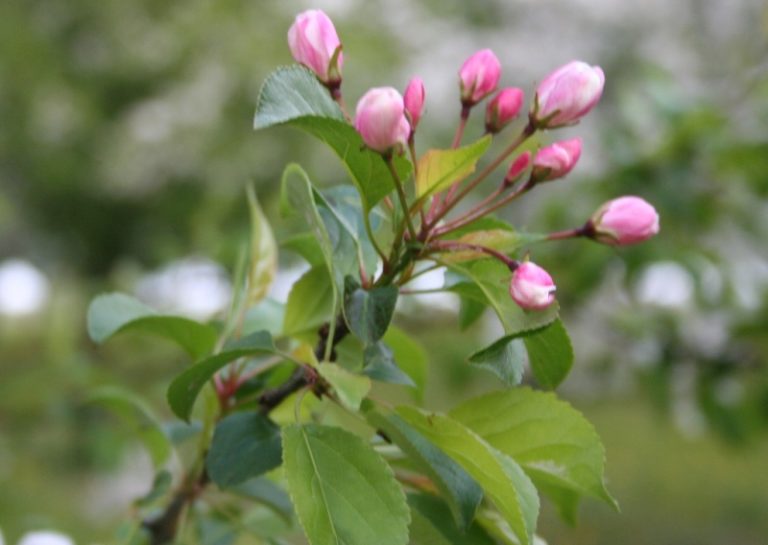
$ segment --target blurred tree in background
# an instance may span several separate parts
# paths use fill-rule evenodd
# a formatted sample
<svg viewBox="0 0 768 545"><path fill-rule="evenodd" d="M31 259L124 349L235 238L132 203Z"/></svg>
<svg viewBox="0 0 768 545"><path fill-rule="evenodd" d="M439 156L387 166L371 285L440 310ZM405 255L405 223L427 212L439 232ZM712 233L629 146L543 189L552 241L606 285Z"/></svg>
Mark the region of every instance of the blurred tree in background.
<svg viewBox="0 0 768 545"><path fill-rule="evenodd" d="M540 524L550 543L762 543L768 529L762 507L768 499L768 478L761 464L768 452L768 343L768 200L768 9L758 0L647 2L641 7L611 0L546 3L483 1L359 2L340 0L316 3L333 16L348 51L345 88L350 104L368 87L390 83L401 88L415 72L426 81L428 112L422 127L447 143L458 112L456 72L462 59L480 47L492 47L504 62L504 83L514 85L537 80L554 67L576 57L604 67L608 84L600 108L578 130L586 136L582 168L529 207L505 212L536 233L580 225L599 203L621 194L637 194L655 203L662 217L662 234L653 243L612 254L585 241L566 246L532 247L536 260L554 274L579 363L563 389L598 427L608 449L608 473L624 514L589 505L577 530L560 528L553 517ZM291 62L284 36L294 14L310 5L302 2L193 2L7 0L0 5L0 487L0 525L10 542L29 528L56 527L85 542L111 538L115 522L150 485L150 470L122 452L134 445L132 435L85 401L90 386L120 383L162 403L163 383L181 367L182 356L166 344L130 336L98 350L84 337L84 308L89 297L105 288L132 291L156 303L205 314L218 308L198 298L226 302L228 279L249 230L243 187L253 181L269 214L275 216L278 179L285 162L299 159L314 177L333 185L345 174L317 168L329 153L288 129L255 135L251 124L258 88L273 65ZM455 304L438 299L427 313L418 303L403 309L399 320L423 331L437 385L426 393L434 405L463 396L492 380L467 367L462 337L444 339L434 322L455 320ZM24 291L20 283L2 286L14 258L35 264L48 287L46 303L32 314L13 313L9 298ZM180 288L177 300L153 301L153 282L165 282ZM481 321L465 337L495 337ZM291 232L289 223L274 220L279 240ZM291 255L285 251L280 263L293 275ZM138 362L127 354L147 354Z"/></svg>

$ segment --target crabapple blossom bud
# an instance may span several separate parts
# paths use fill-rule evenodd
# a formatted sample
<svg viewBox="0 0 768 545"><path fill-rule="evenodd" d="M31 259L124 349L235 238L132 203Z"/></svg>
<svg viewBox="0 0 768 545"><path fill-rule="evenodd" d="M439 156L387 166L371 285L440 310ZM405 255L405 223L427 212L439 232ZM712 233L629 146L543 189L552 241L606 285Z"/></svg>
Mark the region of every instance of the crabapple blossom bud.
<svg viewBox="0 0 768 545"><path fill-rule="evenodd" d="M501 75L501 65L495 54L489 49L483 49L470 56L464 63L459 72L461 98L462 104L466 107L476 104L496 89Z"/></svg>
<svg viewBox="0 0 768 545"><path fill-rule="evenodd" d="M523 101L524 94L521 88L504 88L496 94L494 98L488 103L486 109L485 126L487 131L492 134L500 131L519 114Z"/></svg>
<svg viewBox="0 0 768 545"><path fill-rule="evenodd" d="M597 66L592 66L580 61L573 61L551 72L537 87L533 116L535 123L541 128L552 128L575 123L592 109L600 99L603 90L605 79L602 69Z"/></svg>
<svg viewBox="0 0 768 545"><path fill-rule="evenodd" d="M295 60L311 69L324 84L328 86L338 87L341 81L341 72L343 61L340 41L334 26L329 17L322 10L307 10L297 15L293 24L288 31L288 45Z"/></svg>
<svg viewBox="0 0 768 545"><path fill-rule="evenodd" d="M410 132L410 125L405 117L403 99L397 90L391 87L371 88L360 100L357 105L354 126L361 135L365 143L369 148L383 153L398 145L406 145Z"/></svg>
<svg viewBox="0 0 768 545"><path fill-rule="evenodd" d="M565 176L574 168L581 154L581 150L582 146L580 137L572 139L556 142L539 150L534 158L532 175L534 180L538 182L554 180Z"/></svg>
<svg viewBox="0 0 768 545"><path fill-rule="evenodd" d="M600 242L611 245L627 245L641 242L659 233L659 217L654 207L642 198L634 196L623 196L605 203L595 212L585 228L585 234Z"/></svg>
<svg viewBox="0 0 768 545"><path fill-rule="evenodd" d="M521 263L514 272L510 284L510 294L513 300L522 308L532 310L538 310L546 308L554 301L556 288L551 277L544 269L529 261Z"/></svg>
<svg viewBox="0 0 768 545"><path fill-rule="evenodd" d="M405 90L403 99L406 113L408 117L412 129L415 130L423 114L425 98L425 90L423 82L420 77L413 77L409 82Z"/></svg>
<svg viewBox="0 0 768 545"><path fill-rule="evenodd" d="M506 184L510 184L517 180L530 165L532 155L530 151L526 151L517 157L510 166L504 180Z"/></svg>

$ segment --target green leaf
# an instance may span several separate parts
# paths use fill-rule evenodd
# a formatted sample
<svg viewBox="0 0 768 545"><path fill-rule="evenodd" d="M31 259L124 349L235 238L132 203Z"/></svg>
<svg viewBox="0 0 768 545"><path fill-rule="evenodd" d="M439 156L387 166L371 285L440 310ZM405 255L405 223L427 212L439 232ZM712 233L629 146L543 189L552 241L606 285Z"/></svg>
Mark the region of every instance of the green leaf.
<svg viewBox="0 0 768 545"><path fill-rule="evenodd" d="M432 149L423 154L418 161L416 184L416 196L421 200L448 187L454 183L461 181L473 172L478 161L488 149L492 140L489 134L469 145L456 149L441 150L437 149Z"/></svg>
<svg viewBox="0 0 768 545"><path fill-rule="evenodd" d="M281 241L280 246L299 255L312 267L325 264L325 259L321 248L314 234L306 232L293 235Z"/></svg>
<svg viewBox="0 0 768 545"><path fill-rule="evenodd" d="M248 277L248 289L247 302L248 306L258 303L266 296L275 276L277 268L277 246L270 225L259 204L252 187L248 185L247 194L249 203L251 223L250 262Z"/></svg>
<svg viewBox="0 0 768 545"><path fill-rule="evenodd" d="M495 373L507 386L515 386L521 383L524 370L526 354L524 345L522 341L513 337L506 336L483 349L474 353L469 358L469 362Z"/></svg>
<svg viewBox="0 0 768 545"><path fill-rule="evenodd" d="M372 288L368 290L364 289L353 279L348 276L345 285L345 292L343 309L346 322L353 334L367 345L373 344L382 338L386 332L391 321L398 295L398 286L390 285Z"/></svg>
<svg viewBox="0 0 768 545"><path fill-rule="evenodd" d="M478 320L480 318L487 307L485 303L464 296L460 296L460 304L458 318L460 330L465 330Z"/></svg>
<svg viewBox="0 0 768 545"><path fill-rule="evenodd" d="M371 389L371 382L368 377L352 373L341 367L335 364L326 362L318 367L319 374L331 385L342 404L351 410L355 411L359 410L362 401Z"/></svg>
<svg viewBox="0 0 768 545"><path fill-rule="evenodd" d="M206 457L206 468L209 476L220 487L225 488L241 483L252 477L256 477L280 465L282 457L280 433L279 428L267 417L257 412L251 411L231 414L219 422L216 426L210 448Z"/></svg>
<svg viewBox="0 0 768 545"><path fill-rule="evenodd" d="M408 501L411 511L412 522L410 528L411 532L411 545L497 545L476 523L472 525L465 531L460 530L453 522L449 508L440 498L427 494L408 494Z"/></svg>
<svg viewBox="0 0 768 545"><path fill-rule="evenodd" d="M526 243L526 239L518 233L504 229L491 229L489 230L479 230L470 232L457 238L451 236L451 239L463 244L481 246L495 250L509 256L518 250ZM447 263L452 262L456 263L486 258L487 254L474 250L466 250L462 251L453 251L442 254L442 260Z"/></svg>
<svg viewBox="0 0 768 545"><path fill-rule="evenodd" d="M167 399L173 411L179 418L188 421L195 401L200 391L207 381L211 379L216 372L230 362L242 357L267 354L280 354L275 346L271 335L265 331L259 331L225 346L221 353L206 358L190 367L176 377L169 386L167 393Z"/></svg>
<svg viewBox="0 0 768 545"><path fill-rule="evenodd" d="M285 124L301 129L312 134L329 145L342 161L361 195L363 209L366 213L394 188L388 168L381 155L366 148L362 139L355 129L345 121L340 109L330 97L328 91L309 70L300 66L279 68L267 78L259 96L254 124L256 129ZM397 157L394 162L401 179L405 179L410 175L411 165L406 159Z"/></svg>
<svg viewBox="0 0 768 545"><path fill-rule="evenodd" d="M369 445L357 436L338 428L309 424L283 427L284 466L289 491L299 519L311 545L405 545L408 541L409 510L402 490L389 467Z"/></svg>
<svg viewBox="0 0 768 545"><path fill-rule="evenodd" d="M528 354L529 362L534 375L541 386L545 388L552 389L556 387L563 381L570 371L574 358L573 350L569 336L560 319L540 330L535 331L523 338Z"/></svg>
<svg viewBox="0 0 768 545"><path fill-rule="evenodd" d="M380 341L365 348L363 352L363 357L364 367L362 370L363 374L374 380L395 384L400 384L408 386L415 387L416 385L409 375L402 371L396 364L392 350L383 342Z"/></svg>
<svg viewBox="0 0 768 545"><path fill-rule="evenodd" d="M328 276L327 269L323 266L310 269L294 284L290 292L286 306L283 324L283 332L287 335L294 335L304 332L316 330L319 326L331 319L334 313L334 305L335 285Z"/></svg>
<svg viewBox="0 0 768 545"><path fill-rule="evenodd" d="M97 343L102 343L115 334L125 331L133 331L149 333L167 338L175 342L194 358L198 358L210 353L217 339L217 332L213 327L179 316L161 315L135 298L119 293L98 295L89 306L87 317L87 326L90 337Z"/></svg>
<svg viewBox="0 0 768 545"><path fill-rule="evenodd" d="M605 454L601 441L591 424L577 411L551 393L535 391L528 388L516 388L472 399L450 412L451 416L471 429L493 446L516 460L537 485L541 485L545 493L553 487L604 500L611 505L616 506L616 502L606 490L603 479Z"/></svg>
<svg viewBox="0 0 768 545"><path fill-rule="evenodd" d="M525 310L521 308L514 302L509 294L509 283L511 279L511 273L505 265L493 259L485 259L464 264L448 264L449 268L465 278L464 282L448 279L447 286L450 290L489 305L494 309L508 335L514 335L546 326L557 318L559 307L556 301L544 310Z"/></svg>
<svg viewBox="0 0 768 545"><path fill-rule="evenodd" d="M415 383L415 393L418 400L423 398L426 383L429 359L426 351L424 347L402 330L395 326L391 326L388 330L383 339L386 344L392 349L395 361L400 369L404 371Z"/></svg>
<svg viewBox="0 0 768 545"><path fill-rule="evenodd" d="M483 496L482 490L475 480L458 464L396 414L385 414L374 410L366 413L367 420L374 427L384 432L390 440L400 447L416 465L418 470L427 475L437 487L448 504L455 523L460 529L466 529L471 523Z"/></svg>
<svg viewBox="0 0 768 545"><path fill-rule="evenodd" d="M110 410L122 420L139 439L143 443L149 454L155 467L159 468L164 465L172 451L172 446L170 440L163 430L162 426L147 403L140 397L131 391L115 386L104 386L96 389L88 397L88 401L98 404Z"/></svg>
<svg viewBox="0 0 768 545"><path fill-rule="evenodd" d="M515 461L492 447L475 433L456 420L442 414L422 412L412 407L399 407L397 413L423 435L461 465L493 501L499 511L512 528L522 545L530 545L535 529L539 506L538 496L533 484Z"/></svg>
<svg viewBox="0 0 768 545"><path fill-rule="evenodd" d="M291 523L293 514L293 508L288 494L280 487L266 477L257 477L237 485L228 489L230 491L266 505L289 524Z"/></svg>
<svg viewBox="0 0 768 545"><path fill-rule="evenodd" d="M170 490L173 479L172 474L166 469L160 471L155 475L151 489L142 497L137 499L133 502L134 506L142 508L148 507L150 506L165 496Z"/></svg>

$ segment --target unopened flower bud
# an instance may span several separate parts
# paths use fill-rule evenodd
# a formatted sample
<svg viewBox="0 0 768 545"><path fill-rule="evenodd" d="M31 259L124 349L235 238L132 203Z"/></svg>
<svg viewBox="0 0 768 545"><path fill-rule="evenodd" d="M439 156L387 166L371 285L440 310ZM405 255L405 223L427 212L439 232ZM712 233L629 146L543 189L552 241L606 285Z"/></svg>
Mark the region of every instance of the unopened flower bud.
<svg viewBox="0 0 768 545"><path fill-rule="evenodd" d="M587 224L586 235L600 242L611 245L627 245L641 242L659 233L659 217L654 207L642 198L634 196L623 196L605 203L595 212Z"/></svg>
<svg viewBox="0 0 768 545"><path fill-rule="evenodd" d="M357 105L354 126L361 135L365 143L369 148L383 153L388 151L395 146L406 144L410 133L410 126L405 116L403 99L397 90L391 87L371 88L360 100Z"/></svg>
<svg viewBox="0 0 768 545"><path fill-rule="evenodd" d="M487 131L492 134L497 133L501 130L518 115L522 106L524 94L521 88L504 88L496 94L492 100L487 105L486 109L485 126Z"/></svg>
<svg viewBox="0 0 768 545"><path fill-rule="evenodd" d="M406 113L412 129L415 130L423 114L425 98L425 90L423 82L420 77L413 77L409 82L405 90L403 99Z"/></svg>
<svg viewBox="0 0 768 545"><path fill-rule="evenodd" d="M311 69L323 83L329 86L338 86L341 81L341 74L343 59L340 41L334 26L329 17L322 10L307 10L297 15L293 24L288 31L288 41L291 52L295 60Z"/></svg>
<svg viewBox="0 0 768 545"><path fill-rule="evenodd" d="M592 66L580 61L572 61L556 70L543 79L537 88L534 109L534 119L540 128L552 128L575 123L592 109L600 99L603 90L605 79L602 69L597 66Z"/></svg>
<svg viewBox="0 0 768 545"><path fill-rule="evenodd" d="M461 98L462 104L466 107L476 104L496 89L501 75L501 65L495 54L489 49L483 49L470 56L464 63L459 71Z"/></svg>
<svg viewBox="0 0 768 545"><path fill-rule="evenodd" d="M505 177L505 184L511 184L517 180L530 165L532 155L530 151L526 151L518 156L511 164Z"/></svg>
<svg viewBox="0 0 768 545"><path fill-rule="evenodd" d="M539 150L534 158L532 175L535 181L540 182L554 180L565 176L574 168L581 154L581 150L582 146L580 137L567 140L556 142Z"/></svg>
<svg viewBox="0 0 768 545"><path fill-rule="evenodd" d="M522 308L532 310L542 310L554 302L556 288L550 275L542 268L531 262L523 262L514 272L510 284L510 294L513 300Z"/></svg>

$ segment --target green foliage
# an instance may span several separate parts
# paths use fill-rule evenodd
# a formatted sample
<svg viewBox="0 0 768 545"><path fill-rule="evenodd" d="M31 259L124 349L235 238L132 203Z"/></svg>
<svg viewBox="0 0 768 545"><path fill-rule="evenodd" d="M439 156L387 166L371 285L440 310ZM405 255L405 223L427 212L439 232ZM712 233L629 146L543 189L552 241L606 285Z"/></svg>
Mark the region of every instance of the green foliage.
<svg viewBox="0 0 768 545"><path fill-rule="evenodd" d="M289 490L299 519L312 545L404 545L408 543L409 512L404 494L387 465L368 444L359 438L341 429L309 424L283 427L284 464Z"/></svg>
<svg viewBox="0 0 768 545"><path fill-rule="evenodd" d="M266 417L256 412L238 412L225 417L216 426L210 448L206 457L206 468L211 479L222 488L232 487L275 468L281 464L282 456L280 434L280 428Z"/></svg>
<svg viewBox="0 0 768 545"><path fill-rule="evenodd" d="M250 268L248 274L248 292L247 301L250 307L263 299L266 295L277 271L277 245L271 228L252 189L249 185L247 194L249 202L251 221L251 229Z"/></svg>
<svg viewBox="0 0 768 545"><path fill-rule="evenodd" d="M92 302L88 310L87 322L89 335L95 342L102 343L117 333L128 331L148 333L173 340L193 357L198 358L210 353L216 340L217 333L214 328L183 317L160 315L136 299L121 293L99 295Z"/></svg>
<svg viewBox="0 0 768 545"><path fill-rule="evenodd" d="M283 332L288 335L295 335L303 332L314 331L322 324L328 321L333 314L336 298L336 288L334 282L329 278L326 266L317 266L307 271L293 286L287 301L283 324Z"/></svg>
<svg viewBox="0 0 768 545"><path fill-rule="evenodd" d="M493 140L489 134L473 143L457 149L441 150L433 149L426 152L419 160L415 183L417 202L422 201L431 195L447 188L457 181L463 180L473 172L478 161L484 155Z"/></svg>
<svg viewBox="0 0 768 545"><path fill-rule="evenodd" d="M363 289L353 279L348 277L346 284L343 309L345 318L350 329L357 337L367 345L375 343L383 337L387 330L393 315L398 295L398 289L395 285L376 287L369 289Z"/></svg>
<svg viewBox="0 0 768 545"><path fill-rule="evenodd" d="M353 411L357 411L371 388L371 383L368 377L352 373L337 365L332 363L325 363L318 368L319 374L332 386L337 397L342 404Z"/></svg>
<svg viewBox="0 0 768 545"><path fill-rule="evenodd" d="M249 356L271 354L278 355L280 354L275 346L271 335L265 331L259 331L225 346L223 350L217 354L204 359L195 364L177 376L171 383L167 392L167 399L173 411L178 417L188 421L195 401L200 391L219 369L237 359Z"/></svg>

